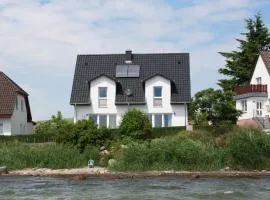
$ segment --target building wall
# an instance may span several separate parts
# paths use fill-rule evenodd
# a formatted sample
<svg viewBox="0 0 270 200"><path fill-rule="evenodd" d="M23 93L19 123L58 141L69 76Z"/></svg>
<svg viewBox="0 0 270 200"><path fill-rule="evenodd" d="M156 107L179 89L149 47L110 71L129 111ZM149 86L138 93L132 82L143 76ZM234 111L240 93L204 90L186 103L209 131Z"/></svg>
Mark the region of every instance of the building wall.
<svg viewBox="0 0 270 200"><path fill-rule="evenodd" d="M91 105L74 105L74 121L85 119L89 119L89 114L112 114L116 115L116 123L118 127L122 120L123 115L131 108L136 108L148 114L171 114L172 118L171 122L172 126L185 126L188 120L187 115L187 108L185 104L175 105L170 105L171 99L171 94L170 81L160 76L153 77L153 78L148 80L145 84L145 93L146 105L130 105L132 106L124 105L115 105L115 101L116 85L114 81L108 78L103 76L91 82L90 87L90 93ZM108 91L107 96L108 106L105 108L98 108L98 87L108 87ZM162 86L162 107L153 107L153 86ZM152 118L152 124L154 124L154 118Z"/></svg>
<svg viewBox="0 0 270 200"><path fill-rule="evenodd" d="M11 120L9 119L0 119L1 122L2 120L3 124L3 133L1 134L0 132L0 135L10 136L11 134Z"/></svg>
<svg viewBox="0 0 270 200"><path fill-rule="evenodd" d="M24 97L22 95L18 95L17 97L18 101L18 106L17 110L15 105L13 114L11 118L11 129L12 135L21 135L30 134L32 133L28 133L27 122L27 112L26 108L25 101ZM23 101L23 110L21 110L21 101Z"/></svg>
<svg viewBox="0 0 270 200"><path fill-rule="evenodd" d="M254 97L252 98L247 98L247 112L245 112L238 118L239 120L246 119L250 119L257 116L256 113L256 107L257 101L261 101L263 103L262 108L262 116L264 116L268 114L267 110L267 106L268 100L267 98L259 97ZM242 110L241 100L237 100L236 103L236 109L241 110Z"/></svg>
<svg viewBox="0 0 270 200"><path fill-rule="evenodd" d="M262 108L262 117L264 117L268 115L270 115L270 106L269 102L270 92L270 77L265 65L260 55L259 57L256 66L251 79L250 84L257 85L257 79L255 78L261 77L261 84L265 85L266 84L267 85L268 93L268 98L264 97L259 97L247 98L247 112L243 113L239 118L239 120L244 119L249 119L255 117L256 117L256 104L259 100L260 101L263 103ZM237 100L236 103L236 108L239 110L243 109L242 108L241 104L241 100Z"/></svg>

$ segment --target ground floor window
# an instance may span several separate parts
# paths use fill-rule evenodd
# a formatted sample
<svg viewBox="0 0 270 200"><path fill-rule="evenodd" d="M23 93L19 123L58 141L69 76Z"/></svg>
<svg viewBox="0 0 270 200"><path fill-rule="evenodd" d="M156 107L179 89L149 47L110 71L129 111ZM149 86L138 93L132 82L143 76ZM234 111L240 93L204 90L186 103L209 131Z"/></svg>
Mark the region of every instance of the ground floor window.
<svg viewBox="0 0 270 200"><path fill-rule="evenodd" d="M171 127L172 125L172 114L168 113L162 113L158 114L147 114L148 118L152 124L154 128L155 127Z"/></svg>
<svg viewBox="0 0 270 200"><path fill-rule="evenodd" d="M3 122L4 121L0 120L0 135L4 134L3 133Z"/></svg>
<svg viewBox="0 0 270 200"><path fill-rule="evenodd" d="M116 115L114 114L89 114L89 119L93 121L97 126L98 124L98 127L102 127L115 128L116 126Z"/></svg>
<svg viewBox="0 0 270 200"><path fill-rule="evenodd" d="M245 99L246 100L241 100L241 109L243 112L247 112L247 100Z"/></svg>

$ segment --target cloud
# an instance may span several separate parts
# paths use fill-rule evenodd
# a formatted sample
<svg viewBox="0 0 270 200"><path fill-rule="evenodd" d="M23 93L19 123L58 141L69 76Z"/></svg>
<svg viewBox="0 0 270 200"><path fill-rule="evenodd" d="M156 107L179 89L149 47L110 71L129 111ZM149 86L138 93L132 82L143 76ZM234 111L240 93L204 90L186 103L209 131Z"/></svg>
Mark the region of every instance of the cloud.
<svg viewBox="0 0 270 200"><path fill-rule="evenodd" d="M225 49L231 49L227 38L214 28L221 23L230 23L240 21L249 16L250 9L261 5L259 1L245 0L202 0L184 1L176 0L172 5L169 0L81 0L40 0L0 0L0 52L1 70L11 74L31 91L30 99L33 103L33 112L37 119L48 117L58 109L63 109L68 115L72 116L72 109L68 104L77 54L106 53L122 53L126 49L131 49L135 52L191 52L191 61L192 77L197 77L196 73L203 70L214 70L224 62L216 52ZM212 84L217 76L217 72L213 77ZM235 33L226 33L230 36ZM197 83L193 82L194 89ZM260 1L265 5L266 1ZM199 83L200 87L205 85ZM58 95L59 89L61 96Z"/></svg>

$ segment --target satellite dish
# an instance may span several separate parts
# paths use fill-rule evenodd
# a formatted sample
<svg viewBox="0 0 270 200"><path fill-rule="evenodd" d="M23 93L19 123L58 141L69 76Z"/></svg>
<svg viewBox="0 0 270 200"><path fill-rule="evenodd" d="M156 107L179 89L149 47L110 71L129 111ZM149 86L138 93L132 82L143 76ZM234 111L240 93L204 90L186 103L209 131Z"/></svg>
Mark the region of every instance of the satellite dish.
<svg viewBox="0 0 270 200"><path fill-rule="evenodd" d="M131 96L132 94L132 90L130 89L126 89L125 93L127 96Z"/></svg>

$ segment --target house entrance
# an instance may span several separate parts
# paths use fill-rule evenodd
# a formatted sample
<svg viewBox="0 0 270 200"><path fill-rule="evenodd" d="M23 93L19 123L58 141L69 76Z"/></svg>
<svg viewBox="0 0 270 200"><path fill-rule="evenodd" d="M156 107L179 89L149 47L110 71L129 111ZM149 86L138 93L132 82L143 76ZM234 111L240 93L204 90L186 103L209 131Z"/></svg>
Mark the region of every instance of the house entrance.
<svg viewBox="0 0 270 200"><path fill-rule="evenodd" d="M262 111L263 103L261 101L257 101L256 104L256 115L260 117L261 115L262 117Z"/></svg>

